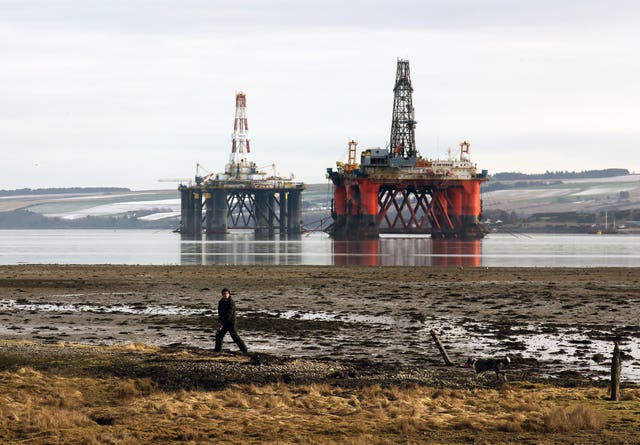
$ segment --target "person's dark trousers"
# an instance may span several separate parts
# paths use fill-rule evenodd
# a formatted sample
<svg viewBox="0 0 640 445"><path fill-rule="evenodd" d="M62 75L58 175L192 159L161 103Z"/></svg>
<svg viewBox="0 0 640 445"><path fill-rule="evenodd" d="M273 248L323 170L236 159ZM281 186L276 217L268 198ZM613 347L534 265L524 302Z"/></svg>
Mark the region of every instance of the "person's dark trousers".
<svg viewBox="0 0 640 445"><path fill-rule="evenodd" d="M223 325L221 329L216 333L215 351L218 352L221 350L222 344L223 339L228 331L231 337L236 344L242 352L247 353L247 347L243 341L238 335L235 328L235 324L229 324L227 325Z"/></svg>

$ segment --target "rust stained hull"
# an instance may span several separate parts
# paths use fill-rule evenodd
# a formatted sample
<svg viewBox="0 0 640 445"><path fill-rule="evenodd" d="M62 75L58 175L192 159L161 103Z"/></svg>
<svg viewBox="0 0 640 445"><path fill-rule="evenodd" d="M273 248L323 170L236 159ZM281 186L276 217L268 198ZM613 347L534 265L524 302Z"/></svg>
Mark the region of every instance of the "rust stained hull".
<svg viewBox="0 0 640 445"><path fill-rule="evenodd" d="M462 179L447 179L435 178L421 179L373 178L335 174L330 177L334 185L334 195L332 213L334 221L330 233L335 240L360 240L377 239L380 234L388 233L397 234L427 234L440 239L479 239L484 237L487 232L481 223L482 205L480 190L480 185L484 178Z"/></svg>

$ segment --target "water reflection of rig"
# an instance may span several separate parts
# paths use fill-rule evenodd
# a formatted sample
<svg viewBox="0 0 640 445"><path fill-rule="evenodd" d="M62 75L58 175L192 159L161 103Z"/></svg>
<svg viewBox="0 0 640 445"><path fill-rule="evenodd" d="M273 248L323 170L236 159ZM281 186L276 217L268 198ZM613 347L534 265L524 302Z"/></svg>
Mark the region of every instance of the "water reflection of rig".
<svg viewBox="0 0 640 445"><path fill-rule="evenodd" d="M273 171L269 173L260 169L252 159L250 140L248 136L248 123L246 111L246 94L236 93L236 111L230 158L223 173L203 173L203 169L198 163L195 179L195 185L180 185L181 201L181 222L179 231L186 235L213 234L223 234L234 228L255 230L257 236L272 236L276 230L285 235L300 233L302 228L301 205L301 192L306 188L303 183L293 181L293 176L285 177L276 174L275 165L271 166Z"/></svg>
<svg viewBox="0 0 640 445"><path fill-rule="evenodd" d="M414 109L412 103L412 89L408 60L398 60L395 87L391 135L389 149L372 148L362 151L359 164L356 160L356 141L349 141L348 163L338 162L336 171L328 167L327 176L334 184L332 208L333 223L329 230L335 240L356 240L377 239L380 233L402 233L429 234L434 238L480 239L487 233L480 222L482 211L480 188L482 182L487 180L487 170L477 173L476 166L470 159L470 143L461 142L458 156L442 160L423 159L416 151Z"/></svg>

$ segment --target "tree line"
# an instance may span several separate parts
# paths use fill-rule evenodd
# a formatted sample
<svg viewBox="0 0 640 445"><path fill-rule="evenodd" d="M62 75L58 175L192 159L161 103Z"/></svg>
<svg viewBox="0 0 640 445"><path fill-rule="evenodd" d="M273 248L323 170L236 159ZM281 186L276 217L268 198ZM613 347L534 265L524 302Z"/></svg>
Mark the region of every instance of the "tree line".
<svg viewBox="0 0 640 445"><path fill-rule="evenodd" d="M573 171L546 171L545 173L537 174L528 174L517 172L502 172L492 175L492 180L549 180L572 179L604 178L609 177L629 175L630 173L628 169L616 168L608 168L610 169L590 170L577 172Z"/></svg>

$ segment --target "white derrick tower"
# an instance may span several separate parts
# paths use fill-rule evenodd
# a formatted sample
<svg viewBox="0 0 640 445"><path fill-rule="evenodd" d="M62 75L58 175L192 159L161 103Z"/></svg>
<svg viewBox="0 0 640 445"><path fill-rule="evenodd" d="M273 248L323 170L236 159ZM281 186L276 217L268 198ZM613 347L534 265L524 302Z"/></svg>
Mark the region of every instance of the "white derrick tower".
<svg viewBox="0 0 640 445"><path fill-rule="evenodd" d="M243 92L236 93L236 109L234 125L234 131L232 137L232 148L228 163L225 168L225 173L228 177L236 179L253 179L252 176L258 174L256 170L256 164L253 162L250 147L250 140L248 134L248 124L246 108L246 96Z"/></svg>
<svg viewBox="0 0 640 445"><path fill-rule="evenodd" d="M200 184L212 181L237 181L241 182L246 181L254 182L259 181L288 181L293 179L293 174L289 177L282 177L277 174L275 168L275 164L270 165L273 169L273 174L268 176L267 172L259 170L252 157L250 141L248 134L248 124L246 106L246 95L239 91L236 95L236 108L234 124L234 130L232 136L232 147L229 162L225 165L225 169L224 173L210 173L199 164L197 165L196 174L196 182ZM201 170L207 173L205 176L200 173Z"/></svg>

